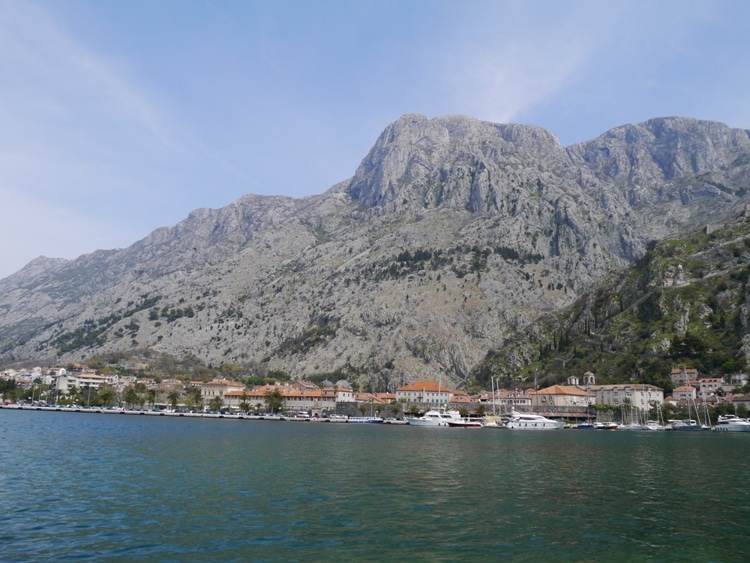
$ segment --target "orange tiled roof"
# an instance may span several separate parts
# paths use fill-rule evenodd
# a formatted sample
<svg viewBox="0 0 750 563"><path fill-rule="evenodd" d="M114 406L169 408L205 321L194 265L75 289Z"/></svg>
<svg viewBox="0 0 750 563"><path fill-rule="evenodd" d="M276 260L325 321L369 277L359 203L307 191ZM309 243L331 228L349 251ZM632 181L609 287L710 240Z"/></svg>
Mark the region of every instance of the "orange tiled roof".
<svg viewBox="0 0 750 563"><path fill-rule="evenodd" d="M567 386L556 385L540 390L537 393L540 395L567 395L584 396L588 396L588 393L582 389L574 386Z"/></svg>
<svg viewBox="0 0 750 563"><path fill-rule="evenodd" d="M410 391L421 392L419 391L430 392L440 392L451 393L449 388L436 382L427 380L422 380L411 384L400 387L398 391L406 392Z"/></svg>

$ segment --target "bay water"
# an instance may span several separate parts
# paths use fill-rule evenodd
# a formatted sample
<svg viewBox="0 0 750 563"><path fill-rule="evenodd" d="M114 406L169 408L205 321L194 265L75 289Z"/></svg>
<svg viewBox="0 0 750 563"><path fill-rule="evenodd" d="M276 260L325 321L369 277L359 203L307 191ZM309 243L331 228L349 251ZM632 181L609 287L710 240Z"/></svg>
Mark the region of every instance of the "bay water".
<svg viewBox="0 0 750 563"><path fill-rule="evenodd" d="M750 435L713 433L564 431L525 431L186 418L0 410L0 561L455 561L507 559L513 561L746 561L750 550Z"/></svg>

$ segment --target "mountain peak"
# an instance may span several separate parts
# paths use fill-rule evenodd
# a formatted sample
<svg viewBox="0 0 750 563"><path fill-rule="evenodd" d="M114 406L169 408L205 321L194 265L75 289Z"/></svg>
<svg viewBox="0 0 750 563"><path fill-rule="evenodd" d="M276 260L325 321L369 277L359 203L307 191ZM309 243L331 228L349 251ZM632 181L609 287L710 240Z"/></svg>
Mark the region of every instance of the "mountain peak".
<svg viewBox="0 0 750 563"><path fill-rule="evenodd" d="M662 118L616 128L591 141L563 149L553 134L536 126L492 123L465 116L428 117L407 113L385 129L352 178L315 197L297 198L247 195L220 210L198 209L176 226L160 229L125 249L90 253L71 262L40 259L0 283L0 358L6 362L21 360L60 362L134 349L193 355L213 364L236 362L259 374L278 371L295 376L326 375L359 377L362 385L394 386L443 374L457 385L491 351L544 313L558 312L607 274L643 256L650 242L723 221L725 215L747 201L750 190L750 141L746 131L686 118ZM514 370L530 359L518 354L505 369Z"/></svg>
<svg viewBox="0 0 750 563"><path fill-rule="evenodd" d="M406 114L385 129L358 168L349 185L348 191L355 200L367 207L380 207L387 206L399 208L408 203L427 208L439 206L447 201L464 206L470 205L472 185L470 181L447 191L437 188L457 169L462 169L472 176L477 170L501 169L507 166L511 155L517 160L547 159L561 153L563 149L553 134L537 126L512 124L500 125L461 115L446 116L430 119L418 114Z"/></svg>

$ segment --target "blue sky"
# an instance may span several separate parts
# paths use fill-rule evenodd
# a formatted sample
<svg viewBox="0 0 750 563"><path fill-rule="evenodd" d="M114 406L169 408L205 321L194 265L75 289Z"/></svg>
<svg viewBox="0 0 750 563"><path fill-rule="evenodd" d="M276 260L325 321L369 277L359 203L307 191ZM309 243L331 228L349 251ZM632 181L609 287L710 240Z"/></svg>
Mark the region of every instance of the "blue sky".
<svg viewBox="0 0 750 563"><path fill-rule="evenodd" d="M237 1L204 0L0 0L0 278L11 274L39 255L70 258L101 248L126 247L158 227L176 224L195 208L224 206L247 193L301 197L320 193L352 175L383 129L406 112L429 116L464 114L490 121L535 124L549 129L566 145L588 140L615 126L659 116L680 115L720 121L739 128L750 128L750 2L739 0L668 0L600 1L403 0Z"/></svg>

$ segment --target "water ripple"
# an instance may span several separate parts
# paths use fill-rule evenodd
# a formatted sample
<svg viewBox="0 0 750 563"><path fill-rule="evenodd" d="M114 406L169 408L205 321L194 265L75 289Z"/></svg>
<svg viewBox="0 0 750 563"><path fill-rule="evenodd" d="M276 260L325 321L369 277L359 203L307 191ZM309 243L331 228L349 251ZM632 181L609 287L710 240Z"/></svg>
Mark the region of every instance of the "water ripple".
<svg viewBox="0 0 750 563"><path fill-rule="evenodd" d="M472 432L401 427L279 423L0 411L0 507L0 536L4 561L311 561L444 561L508 557L515 561L672 560L740 561L750 531L750 470L739 460L748 459L750 436L574 432L522 433L487 430Z"/></svg>

